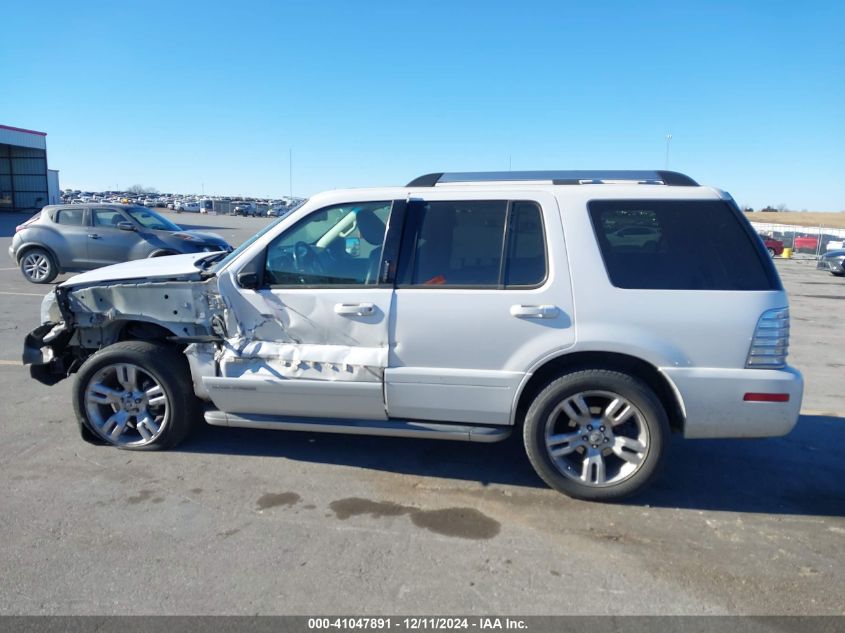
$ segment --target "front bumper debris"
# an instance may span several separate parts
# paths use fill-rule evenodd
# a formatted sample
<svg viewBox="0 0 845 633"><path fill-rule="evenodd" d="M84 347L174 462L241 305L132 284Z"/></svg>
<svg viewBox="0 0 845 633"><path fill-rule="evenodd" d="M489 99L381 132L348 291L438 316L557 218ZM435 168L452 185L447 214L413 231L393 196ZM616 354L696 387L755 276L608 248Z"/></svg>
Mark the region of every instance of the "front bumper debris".
<svg viewBox="0 0 845 633"><path fill-rule="evenodd" d="M46 385L54 385L69 375L74 368L74 359L63 353L73 333L62 323L58 324L48 321L30 332L25 338L22 356L23 365L29 365L31 377Z"/></svg>

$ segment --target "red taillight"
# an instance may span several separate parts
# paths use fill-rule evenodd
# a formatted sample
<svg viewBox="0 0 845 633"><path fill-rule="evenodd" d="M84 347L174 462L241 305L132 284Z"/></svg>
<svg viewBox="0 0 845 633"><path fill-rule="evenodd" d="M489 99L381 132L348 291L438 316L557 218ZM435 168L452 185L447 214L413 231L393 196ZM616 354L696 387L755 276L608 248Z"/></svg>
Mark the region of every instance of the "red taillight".
<svg viewBox="0 0 845 633"><path fill-rule="evenodd" d="M16 226L15 233L16 233L26 228L30 224L34 222L42 215L38 213L20 225Z"/></svg>
<svg viewBox="0 0 845 633"><path fill-rule="evenodd" d="M745 393L743 399L744 401L751 402L788 402L790 397L788 393Z"/></svg>

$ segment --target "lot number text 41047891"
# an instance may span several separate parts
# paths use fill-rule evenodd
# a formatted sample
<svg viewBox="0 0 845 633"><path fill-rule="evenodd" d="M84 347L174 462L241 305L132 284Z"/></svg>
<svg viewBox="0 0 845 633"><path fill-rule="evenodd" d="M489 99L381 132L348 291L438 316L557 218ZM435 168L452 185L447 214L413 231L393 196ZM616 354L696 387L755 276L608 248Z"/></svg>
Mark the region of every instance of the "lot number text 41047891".
<svg viewBox="0 0 845 633"><path fill-rule="evenodd" d="M456 617L406 617L402 618L378 617L340 617L336 618L308 618L308 630L387 630L391 629L420 630L520 630L528 629L525 621L520 619L492 617L478 617L474 618Z"/></svg>

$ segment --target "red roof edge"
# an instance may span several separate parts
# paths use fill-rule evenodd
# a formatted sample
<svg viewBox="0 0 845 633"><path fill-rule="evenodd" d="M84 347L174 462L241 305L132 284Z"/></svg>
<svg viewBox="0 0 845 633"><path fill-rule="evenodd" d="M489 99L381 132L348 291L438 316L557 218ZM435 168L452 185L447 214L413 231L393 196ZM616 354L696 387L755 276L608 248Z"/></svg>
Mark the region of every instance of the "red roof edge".
<svg viewBox="0 0 845 633"><path fill-rule="evenodd" d="M42 136L46 136L48 133L15 127L0 124L0 129L2 129L20 132L36 135Z"/></svg>

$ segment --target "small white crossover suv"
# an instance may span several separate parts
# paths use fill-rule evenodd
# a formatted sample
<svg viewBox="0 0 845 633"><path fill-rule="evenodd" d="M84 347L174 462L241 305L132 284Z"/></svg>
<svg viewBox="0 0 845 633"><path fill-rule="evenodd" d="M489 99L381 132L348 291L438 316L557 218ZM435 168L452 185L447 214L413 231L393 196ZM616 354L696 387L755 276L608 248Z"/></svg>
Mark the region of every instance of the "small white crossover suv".
<svg viewBox="0 0 845 633"><path fill-rule="evenodd" d="M75 372L74 409L84 438L127 449L146 450L175 447L200 417L211 425L494 442L519 430L532 465L547 484L573 497L607 500L638 492L658 471L673 431L689 438L761 437L788 434L798 419L803 387L801 375L786 364L789 330L788 300L769 255L729 195L669 171L430 173L403 187L334 191L317 195L228 254L195 254L124 263L75 276L47 295L42 306L42 325L26 337L24 359L35 378L49 385Z"/></svg>

